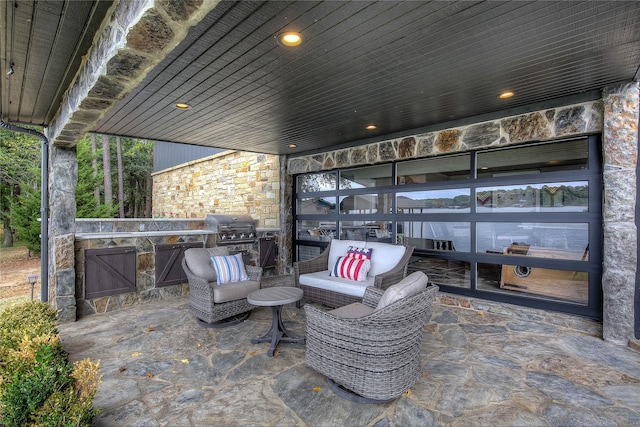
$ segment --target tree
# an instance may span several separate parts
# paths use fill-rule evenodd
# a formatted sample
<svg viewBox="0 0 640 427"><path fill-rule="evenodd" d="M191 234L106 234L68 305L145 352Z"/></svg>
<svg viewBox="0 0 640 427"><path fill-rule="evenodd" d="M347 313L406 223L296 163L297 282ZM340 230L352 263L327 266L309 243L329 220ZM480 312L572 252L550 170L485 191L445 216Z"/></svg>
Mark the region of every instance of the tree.
<svg viewBox="0 0 640 427"><path fill-rule="evenodd" d="M116 143L117 165L118 191L118 197L119 215L120 219L125 217L124 210L124 200L123 177L123 173L122 150L120 136L116 136Z"/></svg>
<svg viewBox="0 0 640 427"><path fill-rule="evenodd" d="M20 239L26 242L29 255L33 252L39 255L41 247L41 241L40 237L41 231L40 213L41 201L41 193L40 189L31 189L27 187L22 190L20 197L13 200L11 206L10 220L12 228L15 229Z"/></svg>
<svg viewBox="0 0 640 427"><path fill-rule="evenodd" d="M123 166L126 173L124 177L123 187L126 195L125 199L128 204L128 215L134 217L151 217L151 173L153 170L153 142L145 140L140 140L128 138L122 138L124 148L123 153Z"/></svg>
<svg viewBox="0 0 640 427"><path fill-rule="evenodd" d="M110 146L109 137L106 135L102 135L102 154L103 162L104 184L104 196L105 204L111 204L113 200L112 186L111 167Z"/></svg>
<svg viewBox="0 0 640 427"><path fill-rule="evenodd" d="M106 148L109 152L109 164L118 163L118 173L112 174L106 179L106 169L102 168L105 157L104 151L105 145L99 153L92 153L91 136L87 136L77 144L78 172L78 182L76 196L78 217L111 217L119 212L118 217L131 217L150 216L151 194L150 190L151 174L153 167L153 143L145 140L141 140L124 137L118 137L107 145L116 144L114 149ZM110 203L104 207L91 200L92 196L95 201L95 188L100 189L102 183L107 183L118 187L119 204ZM102 195L98 191L98 199ZM102 142L106 141L103 135ZM109 199L104 195L105 200Z"/></svg>
<svg viewBox="0 0 640 427"><path fill-rule="evenodd" d="M102 173L97 173L93 166L93 161L98 159L99 153L92 153L92 148L90 140L85 137L76 145L76 153L78 164L78 180L76 188L76 216L79 218L107 218L112 217L118 208L111 203L104 204L100 203L100 197L95 198L95 189L100 187L100 184L103 179Z"/></svg>
<svg viewBox="0 0 640 427"><path fill-rule="evenodd" d="M97 151L96 136L94 133L90 134L91 145L91 149L92 161L91 162L93 171L93 175L94 179L97 178L98 174ZM96 206L100 206L101 202L100 197L100 186L97 181L94 190L94 196L96 200Z"/></svg>
<svg viewBox="0 0 640 427"><path fill-rule="evenodd" d="M13 246L13 234L11 224L11 206L20 196L24 189L31 188L37 188L40 180L40 143L38 138L27 134L14 132L0 128L0 216L4 232L4 239L3 246ZM39 218L39 213L33 220ZM33 128L39 131L41 129Z"/></svg>

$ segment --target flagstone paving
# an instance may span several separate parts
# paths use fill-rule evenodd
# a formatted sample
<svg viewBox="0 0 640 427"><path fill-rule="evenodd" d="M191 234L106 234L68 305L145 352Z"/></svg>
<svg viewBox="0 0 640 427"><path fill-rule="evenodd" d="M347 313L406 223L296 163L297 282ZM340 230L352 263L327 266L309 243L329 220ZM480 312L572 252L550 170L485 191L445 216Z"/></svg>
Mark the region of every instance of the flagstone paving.
<svg viewBox="0 0 640 427"><path fill-rule="evenodd" d="M246 322L224 329L201 328L188 311L188 299L151 302L102 315L94 315L60 326L61 339L72 360L88 358L100 361L103 379L93 404L102 410L93 422L95 426L429 426L640 426L640 354L630 348L607 343L594 334L543 321L545 315L518 317L435 304L426 326L422 346L422 375L410 391L391 403L373 405L350 402L335 395L327 386L326 379L304 364L304 345L285 343L278 346L274 357L267 357L269 343L251 344L249 339L263 334L270 327L271 311L269 307L256 308ZM301 337L305 331L304 310L291 304L282 311L286 327Z"/></svg>

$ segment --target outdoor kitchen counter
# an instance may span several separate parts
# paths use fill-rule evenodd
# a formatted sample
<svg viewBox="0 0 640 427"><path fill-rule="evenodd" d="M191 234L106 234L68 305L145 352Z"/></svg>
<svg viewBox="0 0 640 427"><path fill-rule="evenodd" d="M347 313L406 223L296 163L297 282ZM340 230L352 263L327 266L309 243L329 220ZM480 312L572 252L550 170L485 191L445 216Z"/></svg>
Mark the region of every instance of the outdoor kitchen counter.
<svg viewBox="0 0 640 427"><path fill-rule="evenodd" d="M79 233L75 235L75 240L107 239L120 238L150 237L155 236L180 235L212 235L217 233L209 230L164 230L162 231L148 231L126 232L105 232L83 233Z"/></svg>

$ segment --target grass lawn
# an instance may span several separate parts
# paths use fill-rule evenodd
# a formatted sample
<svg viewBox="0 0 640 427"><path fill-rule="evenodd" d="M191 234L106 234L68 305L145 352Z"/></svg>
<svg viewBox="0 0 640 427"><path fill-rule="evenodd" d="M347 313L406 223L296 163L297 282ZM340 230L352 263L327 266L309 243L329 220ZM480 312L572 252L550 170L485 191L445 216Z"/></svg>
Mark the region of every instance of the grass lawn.
<svg viewBox="0 0 640 427"><path fill-rule="evenodd" d="M31 300L31 287L27 278L27 274L40 274L40 257L29 256L28 251L24 242L14 242L14 246L8 248L0 247L0 312L9 306ZM40 280L39 278L34 290L34 299L39 299Z"/></svg>

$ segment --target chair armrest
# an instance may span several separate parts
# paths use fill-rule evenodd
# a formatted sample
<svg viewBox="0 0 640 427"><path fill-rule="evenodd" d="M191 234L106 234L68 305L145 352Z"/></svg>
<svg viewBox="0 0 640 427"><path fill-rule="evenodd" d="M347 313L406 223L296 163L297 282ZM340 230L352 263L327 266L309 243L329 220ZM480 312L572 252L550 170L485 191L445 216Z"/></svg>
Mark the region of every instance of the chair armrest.
<svg viewBox="0 0 640 427"><path fill-rule="evenodd" d="M330 248L330 244L320 255L316 257L309 260L294 262L293 265L294 267L295 283L297 287L299 284L299 276L302 274L306 274L320 271L327 270L328 266L328 260Z"/></svg>
<svg viewBox="0 0 640 427"><path fill-rule="evenodd" d="M246 265L245 264L245 269L248 275L252 281L262 282L261 281L261 280L263 273L263 268L258 266Z"/></svg>
<svg viewBox="0 0 640 427"><path fill-rule="evenodd" d="M371 286L368 286L365 291L363 298L362 303L372 308L377 308L378 303L385 291L382 289Z"/></svg>
<svg viewBox="0 0 640 427"><path fill-rule="evenodd" d="M376 288L385 289L401 280L406 276L408 264L414 250L414 246L407 246L403 256L395 267L388 271L380 274L374 277L374 285Z"/></svg>
<svg viewBox="0 0 640 427"><path fill-rule="evenodd" d="M182 263L182 267L187 277L188 282L192 293L202 295L210 295L212 299L212 291L209 284L207 280L196 275L190 270L187 264L185 259L183 257Z"/></svg>

